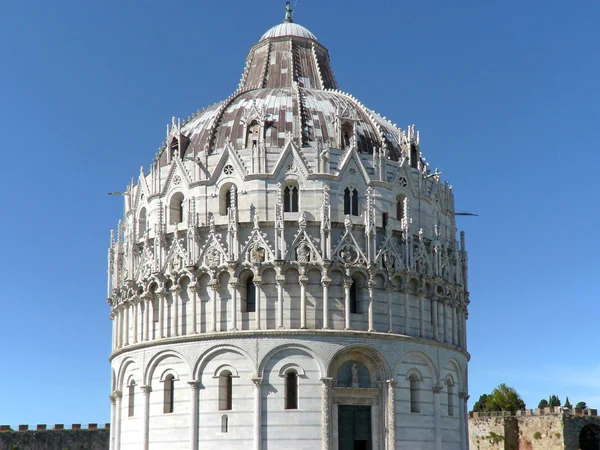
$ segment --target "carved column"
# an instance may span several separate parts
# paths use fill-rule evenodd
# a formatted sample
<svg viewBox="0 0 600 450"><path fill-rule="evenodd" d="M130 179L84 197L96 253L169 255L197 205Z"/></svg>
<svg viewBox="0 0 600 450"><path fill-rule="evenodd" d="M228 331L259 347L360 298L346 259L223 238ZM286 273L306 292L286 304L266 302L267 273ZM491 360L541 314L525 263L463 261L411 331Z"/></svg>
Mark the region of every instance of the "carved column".
<svg viewBox="0 0 600 450"><path fill-rule="evenodd" d="M115 404L115 408L116 412L115 415L114 446L114 450L120 450L120 444L121 422L121 412L122 396L122 392L116 389L113 393Z"/></svg>
<svg viewBox="0 0 600 450"><path fill-rule="evenodd" d="M373 296L374 282L370 279L367 283L369 299L368 306L368 332L375 332L374 325L374 300Z"/></svg>
<svg viewBox="0 0 600 450"><path fill-rule="evenodd" d="M238 289L239 283L238 285L237 278L232 277L230 280L230 288L232 292L232 304L231 319L230 330L234 330L234 331L238 329L237 324L238 302Z"/></svg>
<svg viewBox="0 0 600 450"><path fill-rule="evenodd" d="M124 305L124 311L123 309L125 320L124 334L123 345L125 346L129 345L129 336L130 332L129 325L130 319L129 321L130 311L130 304L128 300Z"/></svg>
<svg viewBox="0 0 600 450"><path fill-rule="evenodd" d="M432 387L434 400L434 426L435 446L435 450L442 450L441 420L440 401L440 394L442 390L442 386L437 385Z"/></svg>
<svg viewBox="0 0 600 450"><path fill-rule="evenodd" d="M443 300L439 303L439 307L441 310L441 317L440 324L442 332L440 338L441 342L446 342L446 310L444 301Z"/></svg>
<svg viewBox="0 0 600 450"><path fill-rule="evenodd" d="M142 337L144 341L148 341L150 337L150 310L152 302L152 296L146 292L142 297L143 301L143 324L144 322L143 329L143 335Z"/></svg>
<svg viewBox="0 0 600 450"><path fill-rule="evenodd" d="M141 387L143 394L143 409L142 442L142 446L143 450L148 450L149 446L149 410L150 400L151 386L147 385Z"/></svg>
<svg viewBox="0 0 600 450"><path fill-rule="evenodd" d="M165 313L166 293L165 289L158 292L159 300L159 337L162 338L166 337L165 326L166 321L165 318Z"/></svg>
<svg viewBox="0 0 600 450"><path fill-rule="evenodd" d="M404 332L406 335L410 335L410 297L409 293L405 290L403 291L404 301Z"/></svg>
<svg viewBox="0 0 600 450"><path fill-rule="evenodd" d="M321 424L322 438L322 450L332 450L331 433L332 419L331 415L332 405L332 400L331 396L333 383L333 378L321 378L322 386L321 410L322 410Z"/></svg>
<svg viewBox="0 0 600 450"><path fill-rule="evenodd" d="M390 282L385 285L387 298L388 318L388 333L394 333L393 324L393 299L394 287L393 283Z"/></svg>
<svg viewBox="0 0 600 450"><path fill-rule="evenodd" d="M309 279L303 275L299 277L300 290L301 304L301 320L300 329L307 329L306 322L306 285Z"/></svg>
<svg viewBox="0 0 600 450"><path fill-rule="evenodd" d="M351 327L350 301L350 287L352 286L353 280L350 278L346 278L344 281L345 300L344 303L345 325L345 329L350 331Z"/></svg>
<svg viewBox="0 0 600 450"><path fill-rule="evenodd" d="M278 296L277 309L277 328L280 329L284 327L283 324L283 288L285 281L285 276L281 275L276 275L277 292Z"/></svg>
<svg viewBox="0 0 600 450"><path fill-rule="evenodd" d="M331 282L330 278L324 275L321 280L322 289L323 307L323 329L329 329L329 301L328 288Z"/></svg>
<svg viewBox="0 0 600 450"><path fill-rule="evenodd" d="M420 337L425 337L425 330L424 309L424 299L423 294L422 292L419 301L419 314L420 332L419 330Z"/></svg>
<svg viewBox="0 0 600 450"><path fill-rule="evenodd" d="M191 283L188 287L191 293L191 326L192 324L191 331L192 334L197 334L198 332L197 324L198 320L197 313L197 293L198 287L196 283Z"/></svg>
<svg viewBox="0 0 600 450"><path fill-rule="evenodd" d="M136 344L138 341L138 332L139 328L138 327L139 323L138 319L139 309L139 300L138 298L134 298L133 300L132 298L132 305L133 323L132 344Z"/></svg>
<svg viewBox="0 0 600 450"><path fill-rule="evenodd" d="M171 332L171 336L178 336L181 334L179 328L180 321L179 318L179 307L181 295L180 295L182 290L180 286L174 285L171 289L172 296L173 310L173 315L171 325L172 329Z"/></svg>
<svg viewBox="0 0 600 450"><path fill-rule="evenodd" d="M114 312L115 311L111 312L109 316L111 320L112 324L112 342L111 340L112 348L113 352L116 348L116 316Z"/></svg>
<svg viewBox="0 0 600 450"><path fill-rule="evenodd" d="M199 404L199 389L200 383L197 381L187 382L190 386L192 394L192 402L190 422L190 450L198 450L198 446L199 416L198 412Z"/></svg>
<svg viewBox="0 0 600 450"><path fill-rule="evenodd" d="M261 297L261 289L262 281L260 280L254 279L255 291L255 298L256 302L255 311L255 329L260 331L261 327L261 308L262 304Z"/></svg>
<svg viewBox="0 0 600 450"><path fill-rule="evenodd" d="M395 389L398 383L394 380L388 380L387 382L388 394L387 409L388 433L388 440L387 438L388 446L387 445L388 450L396 450L396 427L395 396Z"/></svg>
<svg viewBox="0 0 600 450"><path fill-rule="evenodd" d="M119 308L119 306L116 306L113 312L115 317L114 321L115 331L115 349L116 349L120 348L121 344L121 314Z"/></svg>
<svg viewBox="0 0 600 450"><path fill-rule="evenodd" d="M460 446L461 450L468 450L469 444L468 446L467 428L468 424L467 413L467 400L469 399L469 395L465 392L458 392L459 402L459 410L460 432L460 440L461 444Z"/></svg>
<svg viewBox="0 0 600 450"><path fill-rule="evenodd" d="M458 345L458 327L457 314L456 305L454 302L451 309L452 313L452 342L454 345Z"/></svg>
<svg viewBox="0 0 600 450"><path fill-rule="evenodd" d="M262 450L262 387L263 379L255 376L252 380L254 388L254 450Z"/></svg>
<svg viewBox="0 0 600 450"><path fill-rule="evenodd" d="M431 302L432 314L432 320L433 338L434 340L439 341L438 319L438 302L434 299L432 298Z"/></svg>
<svg viewBox="0 0 600 450"><path fill-rule="evenodd" d="M209 332L216 332L217 318L217 307L218 285L218 281L214 279L209 282L209 286L212 292L211 299L211 320L210 325Z"/></svg>

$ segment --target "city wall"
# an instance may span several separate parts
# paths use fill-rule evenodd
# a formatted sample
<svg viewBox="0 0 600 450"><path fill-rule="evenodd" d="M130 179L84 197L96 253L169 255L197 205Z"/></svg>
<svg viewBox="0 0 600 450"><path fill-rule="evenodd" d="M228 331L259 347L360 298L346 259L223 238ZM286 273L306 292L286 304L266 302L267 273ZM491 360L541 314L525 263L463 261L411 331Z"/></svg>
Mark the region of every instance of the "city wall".
<svg viewBox="0 0 600 450"><path fill-rule="evenodd" d="M486 413L469 412L469 428L470 450L579 450L579 441L581 430L588 424L600 425L600 419L597 415L597 410L565 410L560 407L518 411L514 413L508 412Z"/></svg>
<svg viewBox="0 0 600 450"><path fill-rule="evenodd" d="M17 430L13 430L10 426L4 425L0 425L0 450L108 450L109 446L110 424L107 423L103 428L99 428L96 424L89 424L87 428L82 428L80 424L73 424L70 429L66 429L63 424L58 424L48 429L46 425L38 425L34 428L30 429L28 425L19 425Z"/></svg>

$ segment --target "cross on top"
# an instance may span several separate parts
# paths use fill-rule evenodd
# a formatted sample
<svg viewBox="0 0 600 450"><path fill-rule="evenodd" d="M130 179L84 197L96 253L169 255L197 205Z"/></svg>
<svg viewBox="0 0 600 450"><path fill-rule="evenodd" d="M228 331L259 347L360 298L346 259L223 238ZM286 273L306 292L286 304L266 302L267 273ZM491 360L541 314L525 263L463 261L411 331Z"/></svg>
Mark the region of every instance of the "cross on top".
<svg viewBox="0 0 600 450"><path fill-rule="evenodd" d="M290 2L286 2L285 15L285 17L284 22L291 23L293 22L292 15L293 10L292 9L290 5Z"/></svg>

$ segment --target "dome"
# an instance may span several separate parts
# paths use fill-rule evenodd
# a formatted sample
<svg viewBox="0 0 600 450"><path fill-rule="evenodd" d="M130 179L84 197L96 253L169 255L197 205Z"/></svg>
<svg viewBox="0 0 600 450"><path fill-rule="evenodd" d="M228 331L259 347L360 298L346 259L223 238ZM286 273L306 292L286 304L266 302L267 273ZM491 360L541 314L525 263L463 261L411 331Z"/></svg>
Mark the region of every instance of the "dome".
<svg viewBox="0 0 600 450"><path fill-rule="evenodd" d="M269 30L261 37L260 42L270 38L275 38L291 36L304 38L313 40L318 42L318 40L314 34L304 27L295 23L290 23L287 22L280 24L273 27Z"/></svg>

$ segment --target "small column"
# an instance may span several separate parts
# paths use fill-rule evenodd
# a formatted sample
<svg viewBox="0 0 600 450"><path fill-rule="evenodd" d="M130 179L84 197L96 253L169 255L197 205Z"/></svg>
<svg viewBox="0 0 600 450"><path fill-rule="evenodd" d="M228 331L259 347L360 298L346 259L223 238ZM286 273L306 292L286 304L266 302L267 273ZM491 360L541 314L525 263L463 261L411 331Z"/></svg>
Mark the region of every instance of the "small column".
<svg viewBox="0 0 600 450"><path fill-rule="evenodd" d="M171 288L173 308L173 314L171 326L172 328L171 332L171 336L180 336L179 323L179 308L181 288L177 285L173 285Z"/></svg>
<svg viewBox="0 0 600 450"><path fill-rule="evenodd" d="M165 325L166 322L165 317L165 309L166 295L166 291L162 290L158 292L159 298L159 338L166 338Z"/></svg>
<svg viewBox="0 0 600 450"><path fill-rule="evenodd" d="M236 278L230 278L230 287L232 294L231 318L230 330L234 331L238 330L237 322L238 312L238 289L239 285Z"/></svg>
<svg viewBox="0 0 600 450"><path fill-rule="evenodd" d="M130 331L129 327L130 305L129 301L127 301L124 306L124 311L123 309L125 319L124 336L123 345L125 346L129 345L129 337Z"/></svg>
<svg viewBox="0 0 600 450"><path fill-rule="evenodd" d="M149 450L149 410L150 400L151 386L145 385L140 387L143 393L143 414L142 437L142 450Z"/></svg>
<svg viewBox="0 0 600 450"><path fill-rule="evenodd" d="M140 308L139 305L139 299L135 298L132 303L133 321L133 323L132 344L136 344L138 342L139 324L138 316Z"/></svg>
<svg viewBox="0 0 600 450"><path fill-rule="evenodd" d="M116 450L115 441L116 418L116 397L113 392L109 397L111 404L111 425L109 433L110 445L109 443L110 450Z"/></svg>
<svg viewBox="0 0 600 450"><path fill-rule="evenodd" d="M421 295L419 299L419 325L420 323L419 331L420 337L425 337L425 331L424 310L424 297Z"/></svg>
<svg viewBox="0 0 600 450"><path fill-rule="evenodd" d="M445 343L446 341L447 343L447 334L446 305L444 301L443 300L440 304L441 312L441 324L442 330L441 341Z"/></svg>
<svg viewBox="0 0 600 450"><path fill-rule="evenodd" d="M307 329L306 322L306 285L308 281L308 277L303 275L299 277L300 290L301 304L301 320L300 329Z"/></svg>
<svg viewBox="0 0 600 450"><path fill-rule="evenodd" d="M211 321L210 325L209 332L216 332L217 316L217 307L218 285L218 281L214 279L209 282L209 286L212 292L211 301Z"/></svg>
<svg viewBox="0 0 600 450"><path fill-rule="evenodd" d="M332 404L331 395L333 383L333 378L321 378L322 386L321 410L322 410L321 424L322 438L322 450L332 450L331 435L331 428L332 424L331 409Z"/></svg>
<svg viewBox="0 0 600 450"><path fill-rule="evenodd" d="M115 331L115 350L121 347L121 315L118 305L114 310L113 312L115 317L114 321Z"/></svg>
<svg viewBox="0 0 600 450"><path fill-rule="evenodd" d="M370 279L367 283L369 299L368 306L368 332L375 332L374 323L374 300L373 296L374 282Z"/></svg>
<svg viewBox="0 0 600 450"><path fill-rule="evenodd" d="M192 294L191 299L191 334L197 334L198 332L197 324L198 320L197 313L197 290L198 288L196 283L190 283L189 289Z"/></svg>
<svg viewBox="0 0 600 450"><path fill-rule="evenodd" d="M276 325L278 329L284 328L283 323L283 288L285 281L285 276L281 275L276 275L277 293L278 297L277 306L277 323Z"/></svg>
<svg viewBox="0 0 600 450"><path fill-rule="evenodd" d="M263 379L259 377L253 377L252 380L254 387L254 443L253 450L262 450L262 388Z"/></svg>
<svg viewBox="0 0 600 450"><path fill-rule="evenodd" d="M114 312L111 312L109 316L111 320L112 324L112 342L111 340L112 348L113 352L116 348L116 316Z"/></svg>
<svg viewBox="0 0 600 450"><path fill-rule="evenodd" d="M440 394L442 390L442 386L437 385L432 387L434 400L434 428L435 446L435 450L442 450L441 420L440 401Z"/></svg>
<svg viewBox="0 0 600 450"><path fill-rule="evenodd" d="M353 282L352 278L346 278L344 281L345 299L344 303L345 323L345 330L350 330L351 328L350 302L350 288Z"/></svg>
<svg viewBox="0 0 600 450"><path fill-rule="evenodd" d="M393 299L394 287L393 283L389 282L385 285L387 298L388 320L388 333L393 333Z"/></svg>
<svg viewBox="0 0 600 450"><path fill-rule="evenodd" d="M388 394L387 407L387 424L388 430L387 443L388 441L387 450L396 450L396 422L395 418L396 414L395 409L395 389L398 383L394 380L388 380L387 383Z"/></svg>
<svg viewBox="0 0 600 450"><path fill-rule="evenodd" d="M410 296L408 293L404 293L404 326L405 334L408 335L410 334Z"/></svg>
<svg viewBox="0 0 600 450"><path fill-rule="evenodd" d="M324 276L321 280L322 289L323 307L323 329L330 329L329 324L329 303L328 288L331 282L331 278Z"/></svg>
<svg viewBox="0 0 600 450"><path fill-rule="evenodd" d="M460 432L460 443L461 441L460 450L468 450L468 443L467 432L468 421L466 412L467 410L467 402L469 395L465 392L458 392L459 402L459 410Z"/></svg>
<svg viewBox="0 0 600 450"><path fill-rule="evenodd" d="M255 298L256 302L255 311L255 329L260 331L261 327L261 309L262 305L261 296L261 289L262 281L258 279L254 279L255 291Z"/></svg>
<svg viewBox="0 0 600 450"><path fill-rule="evenodd" d="M452 310L451 308L452 314L452 342L454 345L458 345L458 327L457 314L456 305L452 303Z"/></svg>
<svg viewBox="0 0 600 450"><path fill-rule="evenodd" d="M115 398L115 407L116 411L115 416L114 444L115 445L113 450L120 450L120 441L121 419L121 410L122 396L122 392L117 390L112 393Z"/></svg>
<svg viewBox="0 0 600 450"><path fill-rule="evenodd" d="M199 442L198 443L199 420L198 408L199 406L199 389L200 383L197 381L187 382L190 386L192 393L192 402L190 424L191 427L190 432L190 450L198 450Z"/></svg>
<svg viewBox="0 0 600 450"><path fill-rule="evenodd" d="M142 295L143 303L143 323L144 321L143 330L143 337L142 337L144 341L148 341L150 337L150 312L152 300L152 296L146 293Z"/></svg>
<svg viewBox="0 0 600 450"><path fill-rule="evenodd" d="M434 299L432 297L431 303L432 313L432 317L433 339L437 341L439 341L438 319L438 302Z"/></svg>

